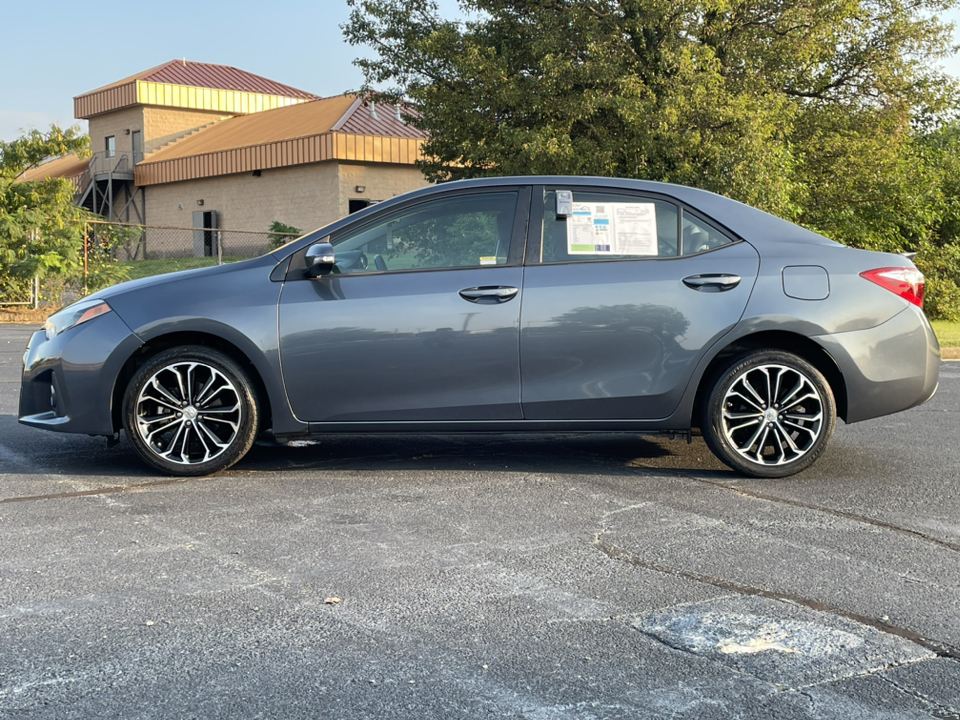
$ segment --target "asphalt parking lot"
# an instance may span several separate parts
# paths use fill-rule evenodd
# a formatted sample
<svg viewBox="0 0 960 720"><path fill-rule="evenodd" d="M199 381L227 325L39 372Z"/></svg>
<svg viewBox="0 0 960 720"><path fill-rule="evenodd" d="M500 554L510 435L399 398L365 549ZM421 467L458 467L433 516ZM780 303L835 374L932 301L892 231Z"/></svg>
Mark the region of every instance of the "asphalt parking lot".
<svg viewBox="0 0 960 720"><path fill-rule="evenodd" d="M5 718L482 718L960 718L960 363L943 363L940 391L930 403L906 413L838 429L828 453L813 469L791 479L767 481L739 478L719 464L702 443L622 435L332 438L304 448L261 444L223 476L182 480L153 475L125 442L109 450L102 439L51 434L16 424L19 365L30 327L0 326L0 715Z"/></svg>

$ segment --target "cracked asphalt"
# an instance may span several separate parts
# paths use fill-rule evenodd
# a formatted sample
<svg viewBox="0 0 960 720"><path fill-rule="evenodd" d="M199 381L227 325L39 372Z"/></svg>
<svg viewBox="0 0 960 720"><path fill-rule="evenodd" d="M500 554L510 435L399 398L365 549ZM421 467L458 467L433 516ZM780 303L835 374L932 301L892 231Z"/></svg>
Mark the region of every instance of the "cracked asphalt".
<svg viewBox="0 0 960 720"><path fill-rule="evenodd" d="M16 424L20 360L31 327L4 325L0 335L0 718L527 718L534 720L569 718L960 718L960 363L943 363L938 396L913 411L839 429L818 465L793 479L766 481L738 477L715 461L703 443L623 435L430 437L333 437L309 447L259 446L223 476L183 480L157 477L140 464L128 442L108 450L102 439L45 433Z"/></svg>

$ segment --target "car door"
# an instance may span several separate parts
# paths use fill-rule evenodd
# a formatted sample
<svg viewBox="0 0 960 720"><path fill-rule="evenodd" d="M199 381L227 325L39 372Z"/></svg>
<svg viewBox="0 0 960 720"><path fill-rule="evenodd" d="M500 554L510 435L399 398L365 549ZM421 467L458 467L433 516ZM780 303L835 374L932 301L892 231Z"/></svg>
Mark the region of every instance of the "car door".
<svg viewBox="0 0 960 720"><path fill-rule="evenodd" d="M332 238L337 263L330 274L310 279L303 274L305 247L292 261L279 301L280 358L287 397L296 417L309 422L334 423L520 419L519 399L519 323L523 246L529 209L530 188L499 187L470 191L452 191L359 219Z"/></svg>
<svg viewBox="0 0 960 720"><path fill-rule="evenodd" d="M614 419L666 419L676 409L700 356L740 319L758 273L759 257L754 248L670 197L585 188L546 187L537 191L540 211L533 214L524 280L521 326L522 407L525 420ZM558 214L558 191L562 205Z"/></svg>

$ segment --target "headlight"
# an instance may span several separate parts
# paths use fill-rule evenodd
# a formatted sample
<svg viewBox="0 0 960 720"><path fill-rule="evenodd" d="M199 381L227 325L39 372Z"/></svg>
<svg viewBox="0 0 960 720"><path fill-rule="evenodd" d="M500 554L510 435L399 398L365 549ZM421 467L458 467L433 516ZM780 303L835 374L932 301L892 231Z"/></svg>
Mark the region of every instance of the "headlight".
<svg viewBox="0 0 960 720"><path fill-rule="evenodd" d="M49 317L45 323L44 328L48 340L65 331L77 325L81 324L98 316L113 311L105 301L98 299L84 299L66 307Z"/></svg>

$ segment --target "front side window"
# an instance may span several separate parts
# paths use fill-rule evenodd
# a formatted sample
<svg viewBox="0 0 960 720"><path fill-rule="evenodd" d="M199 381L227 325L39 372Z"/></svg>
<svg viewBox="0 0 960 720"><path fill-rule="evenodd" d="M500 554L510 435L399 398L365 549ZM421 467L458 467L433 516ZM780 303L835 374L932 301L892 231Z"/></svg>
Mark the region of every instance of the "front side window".
<svg viewBox="0 0 960 720"><path fill-rule="evenodd" d="M116 152L116 147L115 136L107 136L105 139L105 155L107 158L111 158L115 156Z"/></svg>
<svg viewBox="0 0 960 720"><path fill-rule="evenodd" d="M515 190L438 198L395 213L333 240L336 259L334 273L345 273L470 267L507 264L518 194Z"/></svg>

